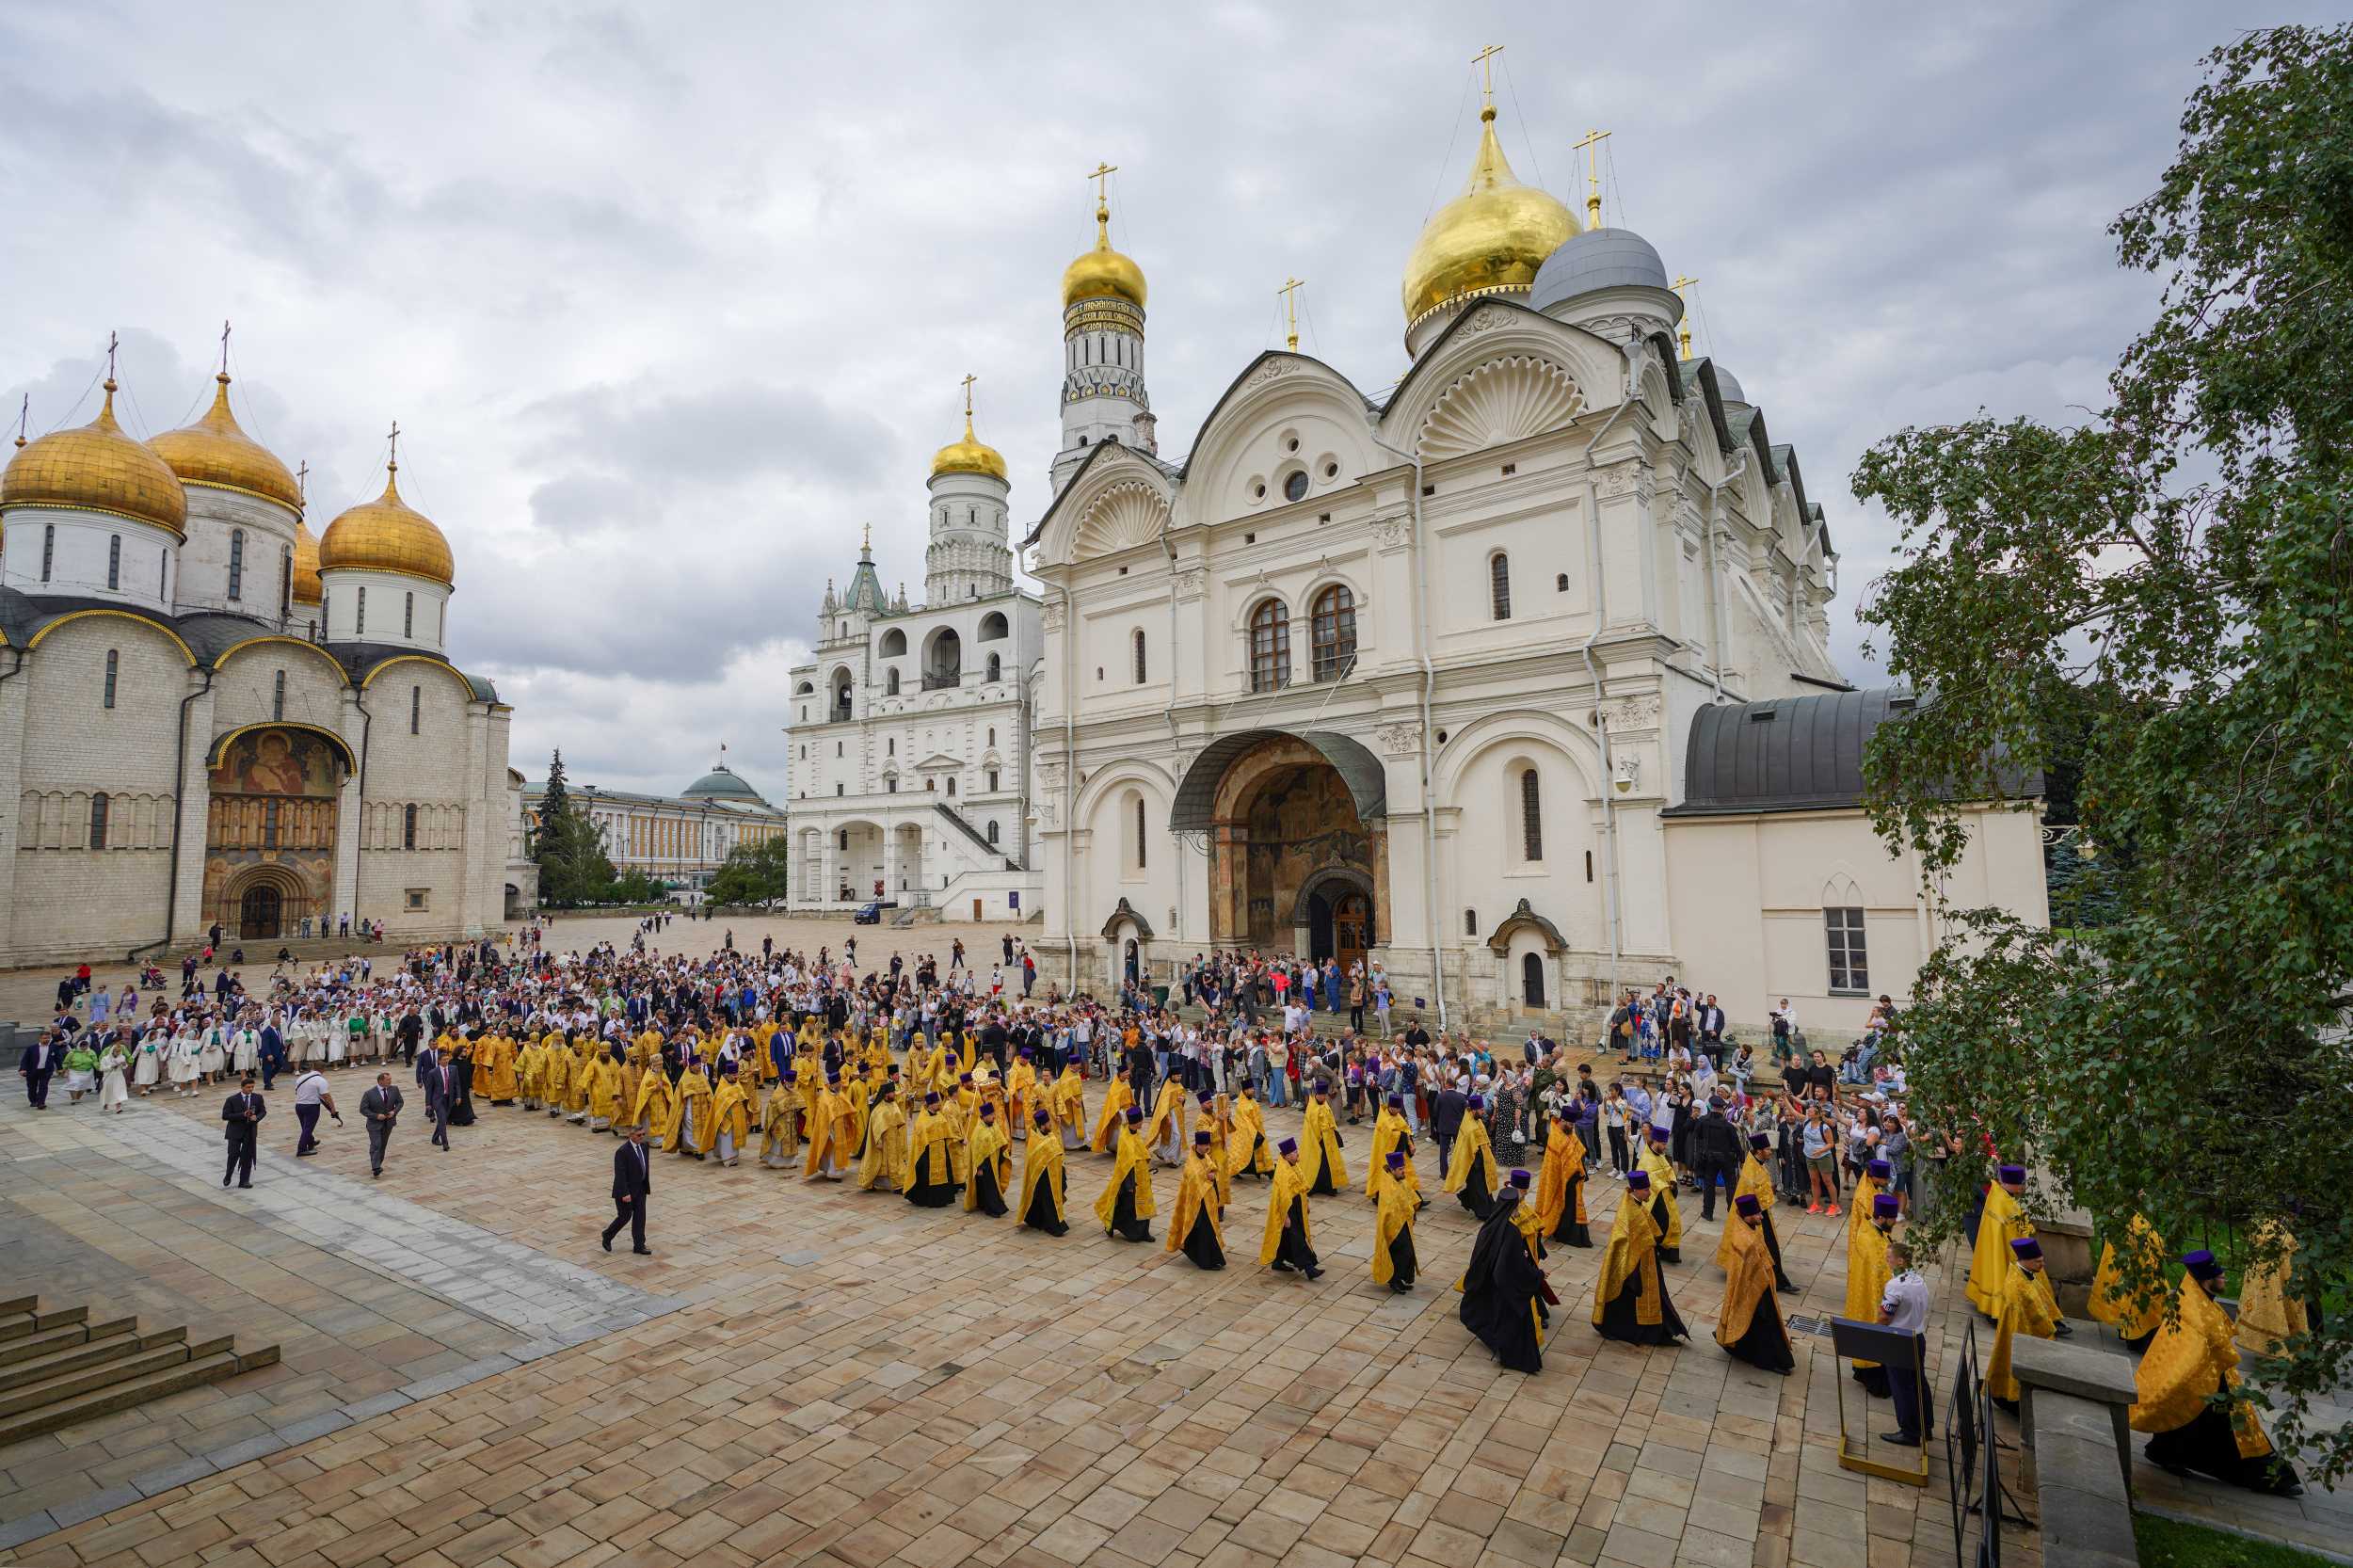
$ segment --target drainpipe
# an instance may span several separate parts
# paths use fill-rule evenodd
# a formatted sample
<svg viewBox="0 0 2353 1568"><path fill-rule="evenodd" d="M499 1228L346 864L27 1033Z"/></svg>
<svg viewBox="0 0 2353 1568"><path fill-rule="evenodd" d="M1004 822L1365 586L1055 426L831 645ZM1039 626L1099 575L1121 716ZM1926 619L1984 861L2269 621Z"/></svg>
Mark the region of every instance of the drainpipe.
<svg viewBox="0 0 2353 1568"><path fill-rule="evenodd" d="M365 832L366 781L371 750L372 716L364 702L365 687L361 684L354 688L354 706L361 714L363 726L359 762L359 794L360 830L363 840ZM350 890L352 901L351 917L356 927L362 919L357 904L359 879L358 866L355 861L353 885ZM591 787L591 802L593 809L595 795Z"/></svg>
<svg viewBox="0 0 2353 1568"><path fill-rule="evenodd" d="M1421 739L1420 792L1426 934L1433 966L1433 984L1442 1032L1449 1026L1442 954L1438 937L1434 856L1434 758L1433 707L1435 668L1429 650L1430 633L1427 559L1421 503L1424 481L1424 462L1419 453L1393 446L1372 435L1373 443L1410 461L1414 475L1409 500L1416 563L1417 636L1416 642L1422 675L1419 701Z"/></svg>
<svg viewBox="0 0 2353 1568"><path fill-rule="evenodd" d="M1169 568L1167 665L1170 698L1164 712L1172 742L1172 764L1180 747L1176 710L1176 644L1178 620L1176 609L1176 558L1171 536L1173 507L1161 525L1161 542ZM1175 911L1176 917L1172 936L1176 944L1177 963L1182 964L1181 953L1186 873L1182 859L1182 841L1172 832L1173 857L1176 871ZM1180 788L1183 781L1180 777L1176 781Z"/></svg>
<svg viewBox="0 0 2353 1568"><path fill-rule="evenodd" d="M1064 775L1062 815L1064 842L1062 890L1070 995L1075 998L1080 988L1078 952L1073 917L1072 866L1076 780L1075 733L1075 629L1071 626L1072 605L1066 578L1054 584L1060 596L1064 629Z"/></svg>
<svg viewBox="0 0 2353 1568"><path fill-rule="evenodd" d="M169 882L168 887L166 934L157 946L168 946L176 925L177 881L183 856L183 810L185 777L185 747L189 708L197 698L209 693L215 672L208 668L202 671L203 684L184 696L179 707L173 798L174 813L169 862ZM22 655L17 669L22 667Z"/></svg>
<svg viewBox="0 0 2353 1568"><path fill-rule="evenodd" d="M1605 819L1607 905L1610 955L1610 1004L1614 1007L1619 991L1622 942L1619 842L1614 809L1615 769L1608 725L1602 706L1606 698L1606 675L1593 651L1607 623L1606 580L1603 568L1597 490L1589 477L1584 487L1589 530L1589 561L1594 595L1594 626L1579 650L1595 691L1594 724L1598 734L1604 767L1602 796ZM1638 405L1633 393L1632 353L1627 351L1629 373L1625 398L1588 442L1586 456L1590 474L1593 454L1619 419Z"/></svg>

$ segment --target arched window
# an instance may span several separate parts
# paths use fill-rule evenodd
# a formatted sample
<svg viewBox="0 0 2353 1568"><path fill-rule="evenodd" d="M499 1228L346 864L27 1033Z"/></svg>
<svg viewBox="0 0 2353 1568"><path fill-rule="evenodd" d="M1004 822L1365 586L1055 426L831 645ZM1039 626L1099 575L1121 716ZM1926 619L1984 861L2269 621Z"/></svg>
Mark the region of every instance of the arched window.
<svg viewBox="0 0 2353 1568"><path fill-rule="evenodd" d="M411 709L409 719L411 735L421 734L421 685L412 685L411 696Z"/></svg>
<svg viewBox="0 0 2353 1568"><path fill-rule="evenodd" d="M1531 766L1522 770L1519 776L1519 800L1522 839L1522 857L1528 862L1541 862L1543 858L1541 788L1537 771Z"/></svg>
<svg viewBox="0 0 2353 1568"><path fill-rule="evenodd" d="M898 668L894 667L886 672L886 696L895 696L900 695L901 685L901 676Z"/></svg>
<svg viewBox="0 0 2353 1568"><path fill-rule="evenodd" d="M412 803L403 807L403 849L414 851L417 847L417 836L419 813L419 807Z"/></svg>
<svg viewBox="0 0 2353 1568"><path fill-rule="evenodd" d="M367 591L365 585L357 588L355 636L364 635L366 625L365 617Z"/></svg>
<svg viewBox="0 0 2353 1568"><path fill-rule="evenodd" d="M952 775L946 778L946 793L952 798L957 794L958 779Z"/></svg>
<svg viewBox="0 0 2353 1568"><path fill-rule="evenodd" d="M1507 554L1499 552L1490 559L1492 619L1498 621L1509 620L1512 615L1509 558Z"/></svg>
<svg viewBox="0 0 2353 1568"><path fill-rule="evenodd" d="M1134 798L1133 810L1136 843L1135 863L1138 870L1144 870L1147 863L1144 808L1143 797L1139 795Z"/></svg>
<svg viewBox="0 0 2353 1568"><path fill-rule="evenodd" d="M1273 692L1289 684L1289 658L1288 609L1281 600L1269 599L1253 609L1249 621L1249 646L1252 692Z"/></svg>
<svg viewBox="0 0 2353 1568"><path fill-rule="evenodd" d="M121 541L120 535L110 536L107 575L107 588L111 591L119 590L120 583Z"/></svg>
<svg viewBox="0 0 2353 1568"><path fill-rule="evenodd" d="M883 657L896 657L904 655L907 649L906 638L903 629L893 628L885 632L880 641L879 651Z"/></svg>
<svg viewBox="0 0 2353 1568"><path fill-rule="evenodd" d="M1131 644L1133 677L1134 683L1140 685L1145 683L1147 677L1146 644L1145 633L1139 627L1131 632Z"/></svg>
<svg viewBox="0 0 2353 1568"><path fill-rule="evenodd" d="M227 595L228 600L236 600L241 599L245 552L245 532L241 529L232 530Z"/></svg>
<svg viewBox="0 0 2353 1568"><path fill-rule="evenodd" d="M90 800L88 847L95 850L107 848L110 798L106 792L100 792L93 794Z"/></svg>
<svg viewBox="0 0 2353 1568"><path fill-rule="evenodd" d="M1000 842L1000 830L999 824L992 820L986 824L986 839L992 845Z"/></svg>
<svg viewBox="0 0 2353 1568"><path fill-rule="evenodd" d="M1000 612L990 612L981 621L977 639L984 642L1003 639L1010 633L1006 617Z"/></svg>
<svg viewBox="0 0 2353 1568"><path fill-rule="evenodd" d="M119 650L109 649L105 655L103 697L103 708L112 710L116 705L119 671Z"/></svg>
<svg viewBox="0 0 2353 1568"><path fill-rule="evenodd" d="M1001 678L1001 656L992 651L988 656L986 670L986 678L989 682L998 682Z"/></svg>
<svg viewBox="0 0 2353 1568"><path fill-rule="evenodd" d="M281 548L280 600L280 619L289 617L291 613L291 550Z"/></svg>
<svg viewBox="0 0 2353 1568"><path fill-rule="evenodd" d="M272 715L274 721L282 721L284 716L285 684L285 673L283 669L275 671L273 684Z"/></svg>
<svg viewBox="0 0 2353 1568"><path fill-rule="evenodd" d="M1475 908L1466 908L1465 912L1465 935L1474 936L1478 935L1478 920Z"/></svg>
<svg viewBox="0 0 2353 1568"><path fill-rule="evenodd" d="M835 684L833 711L831 716L834 722L849 721L853 713L853 681L850 673L845 670L838 674Z"/></svg>
<svg viewBox="0 0 2353 1568"><path fill-rule="evenodd" d="M414 617L415 597L413 592L407 592L404 596L404 637L414 638Z"/></svg>
<svg viewBox="0 0 2353 1568"><path fill-rule="evenodd" d="M1356 646L1355 615L1353 592L1346 584L1336 584L1326 587L1314 600L1311 612L1311 658L1313 680L1325 681L1341 678L1354 659Z"/></svg>
<svg viewBox="0 0 2353 1568"><path fill-rule="evenodd" d="M846 828L838 830L838 847L840 852L847 853L849 846L849 834Z"/></svg>
<svg viewBox="0 0 2353 1568"><path fill-rule="evenodd" d="M1545 994L1543 957L1538 953L1530 952L1524 955L1522 962L1523 992L1523 1002L1526 1007L1540 1008L1545 1006Z"/></svg>

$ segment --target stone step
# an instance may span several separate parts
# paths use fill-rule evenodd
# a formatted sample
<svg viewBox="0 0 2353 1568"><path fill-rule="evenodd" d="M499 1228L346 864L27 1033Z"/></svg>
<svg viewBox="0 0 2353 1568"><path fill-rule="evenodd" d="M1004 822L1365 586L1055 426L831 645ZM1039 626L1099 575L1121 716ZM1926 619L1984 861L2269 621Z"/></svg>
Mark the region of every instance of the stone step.
<svg viewBox="0 0 2353 1568"><path fill-rule="evenodd" d="M125 1318L96 1324L71 1324L0 1341L0 1384L15 1366L76 1347L103 1342L134 1332L136 1319Z"/></svg>
<svg viewBox="0 0 2353 1568"><path fill-rule="evenodd" d="M37 1311L34 1316L36 1326L40 1329L46 1329L86 1322L88 1317L88 1308L85 1304L51 1310L45 1313Z"/></svg>
<svg viewBox="0 0 2353 1568"><path fill-rule="evenodd" d="M93 1338L43 1354L0 1365L0 1394L43 1382L57 1376L105 1364L134 1352L177 1343L184 1349L187 1336L185 1327L174 1327L146 1335L114 1334Z"/></svg>
<svg viewBox="0 0 2353 1568"><path fill-rule="evenodd" d="M28 1316L38 1308L38 1296L27 1296L0 1299L0 1320L20 1315Z"/></svg>
<svg viewBox="0 0 2353 1568"><path fill-rule="evenodd" d="M129 1383L191 1361L191 1348L184 1339L141 1349L134 1338L120 1341L126 1348L117 1351L97 1363L0 1390L0 1422L26 1412L42 1410L110 1387Z"/></svg>
<svg viewBox="0 0 2353 1568"><path fill-rule="evenodd" d="M247 1369L245 1358L227 1351L196 1359L187 1359L51 1403L0 1417L0 1448L33 1436L84 1423L191 1388L231 1378Z"/></svg>

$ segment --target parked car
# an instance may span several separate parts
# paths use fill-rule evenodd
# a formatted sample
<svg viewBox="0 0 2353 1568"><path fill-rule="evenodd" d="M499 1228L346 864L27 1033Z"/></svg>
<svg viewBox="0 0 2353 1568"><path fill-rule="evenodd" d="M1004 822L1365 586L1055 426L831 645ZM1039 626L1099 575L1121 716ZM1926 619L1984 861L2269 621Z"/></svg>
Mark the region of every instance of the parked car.
<svg viewBox="0 0 2353 1568"><path fill-rule="evenodd" d="M854 911L853 920L854 924L863 924L880 925L884 912L898 906L895 901L878 901L870 902Z"/></svg>

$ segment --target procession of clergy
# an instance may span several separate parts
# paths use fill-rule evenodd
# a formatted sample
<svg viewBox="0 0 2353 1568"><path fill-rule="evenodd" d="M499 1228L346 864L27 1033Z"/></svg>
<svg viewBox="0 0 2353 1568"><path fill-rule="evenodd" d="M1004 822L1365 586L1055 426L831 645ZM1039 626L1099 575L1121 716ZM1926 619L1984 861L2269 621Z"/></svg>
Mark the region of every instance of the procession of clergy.
<svg viewBox="0 0 2353 1568"><path fill-rule="evenodd" d="M946 1030L931 1047L911 1039L904 1070L884 1029L833 1028L812 1012L797 1027L773 1020L726 1034L691 1030L669 1041L655 1028L608 1043L589 1032L442 1033L435 1051L464 1065L472 1099L546 1112L600 1132L645 1128L654 1147L730 1167L754 1151L760 1165L995 1217L1017 1212L1019 1224L1058 1237L1068 1232L1066 1155L1085 1151L1113 1160L1093 1213L1110 1237L1148 1244L1160 1208L1154 1166L1176 1171L1176 1189L1163 1244L1205 1270L1225 1267L1225 1216L1237 1180L1271 1184L1258 1264L1312 1280L1323 1273L1313 1247L1308 1200L1354 1190L1326 1084L1314 1086L1299 1136L1272 1144L1254 1088L1193 1096L1172 1076L1146 1111L1126 1077L1112 1077L1102 1106L1090 1116L1080 1052L1041 1066L1025 1045L1001 1078L972 1030ZM1589 1248L1586 1151L1569 1117L1552 1123L1540 1170L1498 1171L1480 1096L1472 1096L1441 1182L1481 1223L1458 1289L1462 1320L1512 1369L1536 1373L1557 1298L1540 1268L1549 1243ZM1627 1180L1607 1243L1591 1320L1604 1336L1644 1346L1689 1338L1658 1269L1678 1260L1683 1228L1662 1128ZM1789 1286L1773 1229L1769 1140L1754 1136L1717 1260L1728 1272L1719 1340L1734 1356L1785 1374L1796 1363L1773 1293ZM1362 1192L1377 1206L1372 1280L1400 1293L1416 1284L1415 1217L1425 1205L1401 1096L1391 1096L1376 1120ZM1857 1197L1882 1262L1897 1201Z"/></svg>
<svg viewBox="0 0 2353 1568"><path fill-rule="evenodd" d="M2176 1475L2197 1473L2263 1493L2294 1497L2303 1490L2292 1465L2275 1451L2254 1409L2238 1394L2240 1346L2269 1354L2307 1327L2306 1307L2288 1291L2290 1240L2281 1232L2256 1252L2271 1260L2248 1271L2235 1326L2216 1298L2222 1294L2226 1272L2210 1250L2186 1253L2179 1284L2166 1289L2164 1242L2137 1213L2127 1225L2122 1249L2135 1258L2129 1269L2115 1240L2105 1244L2090 1289L2089 1310L2139 1356L2129 1424L2151 1437L2145 1452L2152 1463ZM2071 1333L2047 1280L2043 1253L2020 1200L2027 1179L2022 1165L2001 1165L1977 1224L1966 1296L1974 1308L1995 1322L1995 1336L1984 1380L1996 1403L2015 1414L2021 1391L2011 1362L2017 1335L2054 1338Z"/></svg>

